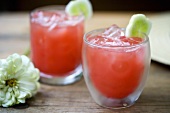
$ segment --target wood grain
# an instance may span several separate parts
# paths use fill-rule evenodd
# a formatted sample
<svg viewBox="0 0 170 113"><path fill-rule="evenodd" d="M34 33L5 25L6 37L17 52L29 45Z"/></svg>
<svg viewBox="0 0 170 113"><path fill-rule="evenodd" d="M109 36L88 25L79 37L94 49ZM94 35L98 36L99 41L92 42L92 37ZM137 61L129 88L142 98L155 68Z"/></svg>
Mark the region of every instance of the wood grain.
<svg viewBox="0 0 170 113"><path fill-rule="evenodd" d="M152 61L149 75L144 89L138 101L131 107L125 109L115 110L108 109L101 107L95 103L90 95L83 78L79 81L71 85L65 86L53 86L42 84L40 89L38 93L32 98L27 100L28 108L21 109L17 109L17 107L4 108L0 107L0 113L169 113L170 111L170 66L165 65ZM28 17L28 13L24 13L18 14L14 14L10 15L11 14L4 14L0 15L0 27L2 24L2 18L7 18L12 20L6 22L6 26L10 27L10 22L16 22L11 18L18 18L22 19L27 23L22 23L18 22L18 24L14 27L20 26L24 27L22 32L20 32L20 28L12 28L16 30L14 34L13 30L9 31L6 27L7 30L3 32L0 32L0 58L4 58L10 54L16 52L22 54L29 45L29 22L25 21L29 21ZM93 29L97 28L110 26L111 23L118 23L118 25L123 26L127 25L128 20L132 13L132 12L127 13L119 12L120 13L114 12L110 13L106 12L97 12L92 19L86 22L86 32ZM1 26L0 31L3 29Z"/></svg>

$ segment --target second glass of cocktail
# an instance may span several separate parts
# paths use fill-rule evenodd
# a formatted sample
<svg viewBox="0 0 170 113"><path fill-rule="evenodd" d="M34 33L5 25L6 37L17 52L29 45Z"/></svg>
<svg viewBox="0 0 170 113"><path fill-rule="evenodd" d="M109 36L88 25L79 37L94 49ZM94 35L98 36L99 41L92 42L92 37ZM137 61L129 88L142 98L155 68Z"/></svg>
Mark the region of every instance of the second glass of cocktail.
<svg viewBox="0 0 170 113"><path fill-rule="evenodd" d="M40 75L41 75L40 81L44 83L56 85L64 85L73 83L81 78L82 74L81 57L81 48L83 39L84 29L84 18L82 15L78 16L70 16L64 12L65 8L64 6L48 6L46 7L39 8L31 12L30 17L30 25L31 31L30 29L31 37L31 57L34 64L40 71Z"/></svg>
<svg viewBox="0 0 170 113"><path fill-rule="evenodd" d="M106 29L102 29L94 30L85 34L84 38L83 53L83 73L86 83L91 94L96 103L102 106L115 109L128 107L134 104L134 103L139 97L142 91L147 77L150 64L150 53L149 40L146 34L139 32L139 37L126 37L123 29L114 25Z"/></svg>

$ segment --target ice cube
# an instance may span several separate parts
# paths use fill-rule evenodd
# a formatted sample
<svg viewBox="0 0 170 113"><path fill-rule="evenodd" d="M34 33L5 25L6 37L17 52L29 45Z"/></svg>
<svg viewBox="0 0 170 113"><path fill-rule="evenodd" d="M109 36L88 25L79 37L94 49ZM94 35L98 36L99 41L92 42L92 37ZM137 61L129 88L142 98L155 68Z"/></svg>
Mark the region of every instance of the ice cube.
<svg viewBox="0 0 170 113"><path fill-rule="evenodd" d="M102 34L102 37L110 38L115 39L119 38L117 39L119 39L121 35L122 31L122 29L118 27L118 26L114 24L115 25L113 25L105 30Z"/></svg>

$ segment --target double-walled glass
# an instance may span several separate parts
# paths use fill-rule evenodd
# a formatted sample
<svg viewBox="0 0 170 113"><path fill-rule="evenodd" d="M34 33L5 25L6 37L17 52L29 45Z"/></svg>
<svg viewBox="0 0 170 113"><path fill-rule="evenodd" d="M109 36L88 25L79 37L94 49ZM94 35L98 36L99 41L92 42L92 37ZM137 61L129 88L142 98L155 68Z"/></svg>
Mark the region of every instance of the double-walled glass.
<svg viewBox="0 0 170 113"><path fill-rule="evenodd" d="M70 16L65 13L65 6L48 6L44 7L38 8L32 11L30 15L30 20L31 52L31 58L36 68L40 69L40 74L41 76L40 81L44 83L56 85L64 85L73 83L81 78L82 74L81 57L81 51L83 39L84 29L84 18L82 15L78 16Z"/></svg>
<svg viewBox="0 0 170 113"><path fill-rule="evenodd" d="M83 73L85 80L87 86L93 99L94 99L96 103L104 107L116 109L128 107L134 104L135 102L139 97L144 87L147 78L150 65L150 49L148 36L140 32L140 36L143 37L143 41L141 43L128 46L108 46L100 45L92 44L94 43L88 41L90 37L94 37L100 34L105 30L103 29L98 29L100 30L96 30L86 33L84 37L83 52L82 51L83 63Z"/></svg>

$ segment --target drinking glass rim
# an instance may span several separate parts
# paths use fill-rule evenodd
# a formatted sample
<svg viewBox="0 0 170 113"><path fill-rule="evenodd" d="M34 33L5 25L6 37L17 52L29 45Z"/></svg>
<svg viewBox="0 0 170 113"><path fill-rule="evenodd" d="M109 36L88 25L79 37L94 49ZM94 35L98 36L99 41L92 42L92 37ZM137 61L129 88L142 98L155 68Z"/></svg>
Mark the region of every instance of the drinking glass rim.
<svg viewBox="0 0 170 113"><path fill-rule="evenodd" d="M46 6L41 6L33 9L33 11L32 9L30 13L33 13L39 11L58 11L56 10L63 11L61 10L65 11L64 10L66 6L67 5L44 5ZM48 9L49 8L51 9Z"/></svg>
<svg viewBox="0 0 170 113"><path fill-rule="evenodd" d="M31 16L35 14L33 13L40 12L53 12L51 13L59 12L63 13L69 16L70 17L77 17L71 20L67 20L63 21L63 23L66 22L72 21L70 22L74 21L79 23L80 22L85 20L85 18L83 14L74 16L68 15L65 11L65 9L66 5L46 5L44 6L38 7L34 9L29 13L29 17L31 18L34 16Z"/></svg>
<svg viewBox="0 0 170 113"><path fill-rule="evenodd" d="M127 48L131 48L135 47L140 46L148 42L149 42L149 38L148 35L144 34L146 33L141 32L139 32L145 36L145 40L144 40L141 42L137 44L131 45L116 46L103 45L99 45L92 43L91 42L87 40L87 35L94 33L92 32L97 32L105 30L107 28L99 28L101 29L96 29L88 32L84 34L83 40L86 44L91 46L94 47L99 48L112 49ZM127 29L125 28L120 28L124 31Z"/></svg>
<svg viewBox="0 0 170 113"><path fill-rule="evenodd" d="M30 15L35 12L40 11L58 11L66 13L65 10L66 5L44 5L46 6L41 6L34 9L30 11ZM84 17L84 15L82 14L80 15L76 15L77 17L81 16L79 17ZM70 15L69 14L69 16L70 16Z"/></svg>

